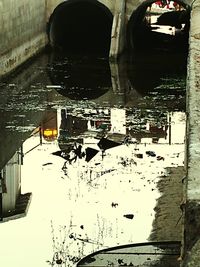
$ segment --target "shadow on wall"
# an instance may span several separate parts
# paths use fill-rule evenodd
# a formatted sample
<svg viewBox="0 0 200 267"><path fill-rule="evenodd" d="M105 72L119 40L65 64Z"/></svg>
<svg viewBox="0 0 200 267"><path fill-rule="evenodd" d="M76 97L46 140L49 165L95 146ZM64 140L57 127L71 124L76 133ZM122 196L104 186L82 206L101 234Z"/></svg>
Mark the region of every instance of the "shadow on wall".
<svg viewBox="0 0 200 267"><path fill-rule="evenodd" d="M58 5L52 14L49 21L47 28L47 32L49 39L50 44L52 47L69 53L85 55L92 54L98 54L108 56L110 48L112 26L113 16L109 9L99 2L91 0L68 0Z"/></svg>

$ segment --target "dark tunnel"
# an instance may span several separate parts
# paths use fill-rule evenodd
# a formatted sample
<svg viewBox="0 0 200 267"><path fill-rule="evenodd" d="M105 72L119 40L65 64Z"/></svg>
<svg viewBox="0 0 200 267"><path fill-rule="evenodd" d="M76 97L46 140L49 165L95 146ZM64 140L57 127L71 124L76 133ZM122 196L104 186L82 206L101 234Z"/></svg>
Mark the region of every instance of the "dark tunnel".
<svg viewBox="0 0 200 267"><path fill-rule="evenodd" d="M176 99L169 104L168 108L175 108L178 102L183 111L185 107L185 83L187 72L187 63L189 42L190 20L190 6L187 5L180 1L173 2L180 6L180 9L175 9L173 5L169 8L164 6L159 9L157 6L159 1L146 0L133 12L128 23L127 34L127 41L130 54L129 60L131 63L127 73L128 78L132 87L143 96L147 96L152 94L152 92L159 95L161 99L166 93L176 95ZM172 1L167 0L163 3L168 3ZM176 80L178 76L180 80Z"/></svg>
<svg viewBox="0 0 200 267"><path fill-rule="evenodd" d="M52 14L48 23L47 32L51 46L55 48L59 49L67 53L86 55L91 54L98 54L108 56L110 48L112 26L113 16L109 9L102 4L97 1L87 0L68 0L58 5Z"/></svg>
<svg viewBox="0 0 200 267"><path fill-rule="evenodd" d="M190 6L183 1L175 0L176 1L162 0L158 1L152 0L147 0L140 5L132 14L129 20L127 28L127 46L129 49L150 50L164 51L165 52L170 50L177 51L184 50L182 51L187 51L188 47L188 42L190 26ZM164 9L162 13L154 8L154 5L160 3ZM159 29L166 27L172 31L167 33ZM169 2L173 2L173 6L169 7ZM157 21L155 23L154 18L157 17ZM179 9L175 8L177 5Z"/></svg>

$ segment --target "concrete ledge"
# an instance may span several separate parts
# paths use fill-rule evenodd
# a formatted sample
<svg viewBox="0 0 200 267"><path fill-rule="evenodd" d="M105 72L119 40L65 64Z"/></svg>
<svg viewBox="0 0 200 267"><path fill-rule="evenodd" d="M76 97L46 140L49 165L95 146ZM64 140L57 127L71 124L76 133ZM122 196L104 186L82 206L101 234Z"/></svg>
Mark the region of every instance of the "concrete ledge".
<svg viewBox="0 0 200 267"><path fill-rule="evenodd" d="M16 205L15 210L14 210L9 214L5 215L3 218L0 222L1 223L7 222L11 220L14 220L25 217L27 215L30 204L32 197L32 193L24 193L26 194L21 194L18 199Z"/></svg>
<svg viewBox="0 0 200 267"><path fill-rule="evenodd" d="M18 47L12 50L6 51L8 52L1 55L0 56L0 76L5 76L3 75L7 74L23 63L27 60L34 56L36 54L47 45L47 38L46 33L41 33L41 34L37 36Z"/></svg>

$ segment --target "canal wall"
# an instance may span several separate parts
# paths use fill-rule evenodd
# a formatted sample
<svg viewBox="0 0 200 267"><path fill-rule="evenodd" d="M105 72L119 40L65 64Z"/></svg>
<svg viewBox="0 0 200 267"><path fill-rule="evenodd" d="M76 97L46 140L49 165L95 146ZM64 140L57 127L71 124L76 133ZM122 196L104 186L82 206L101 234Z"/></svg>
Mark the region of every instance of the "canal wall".
<svg viewBox="0 0 200 267"><path fill-rule="evenodd" d="M62 0L36 0L32 1L28 0L22 0L18 1L10 0L2 0L0 3L0 9L1 13L0 22L1 27L0 36L1 45L0 50L0 76L7 74L18 66L37 53L48 43L48 40L46 32L46 26L49 21L51 15L57 6L62 3L67 2ZM100 3L110 10L113 15L113 23L111 35L110 56L111 58L115 58L125 49L126 31L126 23L131 14L141 3L139 0L132 1L130 0L112 1L108 0L86 0L86 2L96 3ZM67 0L72 2L76 2L76 0Z"/></svg>
<svg viewBox="0 0 200 267"><path fill-rule="evenodd" d="M185 219L184 227L183 256L182 267L196 267L200 265L200 103L200 52L200 0L197 0L192 3L189 49L187 80L187 118L186 141L186 162L185 162L187 173L185 181L185 196L182 205L184 208L184 221Z"/></svg>
<svg viewBox="0 0 200 267"><path fill-rule="evenodd" d="M1 13L0 22L1 27L0 36L1 45L0 50L0 76L8 73L41 50L49 42L47 34L47 25L54 11L58 5L68 3L72 4L80 2L104 7L105 13L111 13L113 17L112 28L109 36L110 36L109 45L110 49L109 53L110 59L117 59L126 47L127 25L130 18L139 6L143 7L137 11L143 13L148 5L156 1L154 0L111 0L65 0L67 1L59 0L22 0L18 1L10 0L0 0L0 9ZM176 0L181 3L190 3L190 0ZM62 25L58 27L62 29Z"/></svg>
<svg viewBox="0 0 200 267"><path fill-rule="evenodd" d="M45 18L46 10L46 1L36 0L32 1L28 0L22 0L18 1L12 0L0 0L0 13L1 11L0 22L1 27L0 36L0 40L1 44L0 49L0 76L8 73L38 52L45 46L47 42L46 31L46 22Z"/></svg>

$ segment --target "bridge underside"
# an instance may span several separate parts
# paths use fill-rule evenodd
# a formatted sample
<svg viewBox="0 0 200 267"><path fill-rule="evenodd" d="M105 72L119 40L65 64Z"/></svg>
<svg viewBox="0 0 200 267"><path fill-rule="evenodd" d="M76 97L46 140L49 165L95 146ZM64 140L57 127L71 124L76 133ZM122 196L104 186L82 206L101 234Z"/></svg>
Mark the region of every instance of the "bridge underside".
<svg viewBox="0 0 200 267"><path fill-rule="evenodd" d="M114 51L114 56L118 57L118 54L126 48L132 49L137 48L144 49L157 47L162 49L166 49L166 47L162 47L162 45L179 49L187 49L188 45L190 7L182 1L177 0L175 3L180 5L183 9L177 11L167 10L168 15L168 19L162 18L160 21L164 19L163 25L168 25L169 27L181 25L181 21L177 22L179 17L182 12L186 12L187 19L185 31L180 31L174 36L170 36L153 30L150 20L152 4L154 4L156 0L148 0L142 3L130 14L122 14L126 9L117 10L116 14L112 14L108 7L98 1L88 0L69 0L63 2L56 7L50 18L48 25L48 30L49 42L54 48L66 51L70 54L81 54L85 55L92 54L98 54L108 56ZM126 19L122 19L121 15L126 17Z"/></svg>

